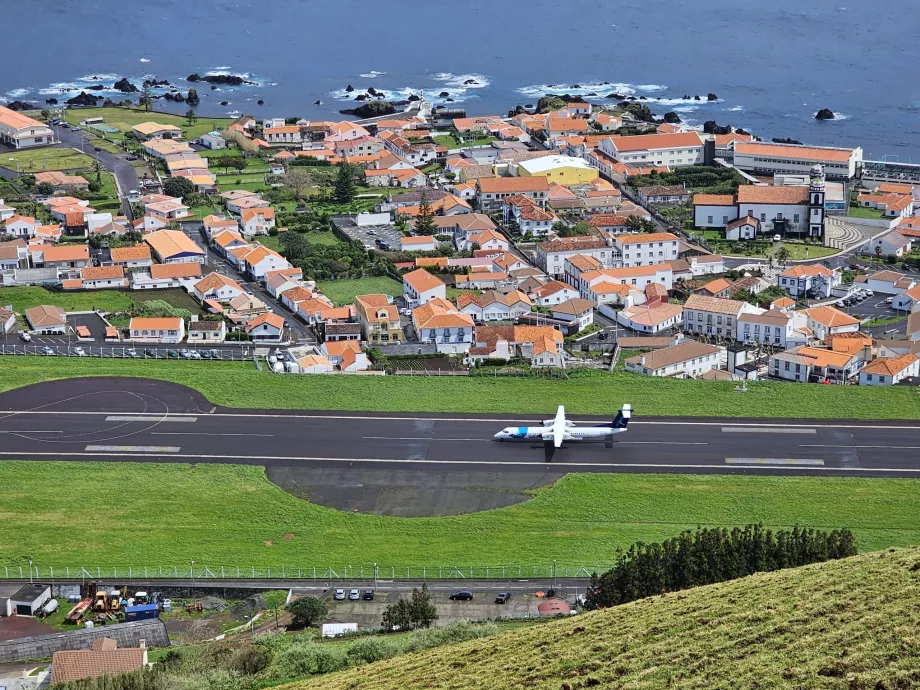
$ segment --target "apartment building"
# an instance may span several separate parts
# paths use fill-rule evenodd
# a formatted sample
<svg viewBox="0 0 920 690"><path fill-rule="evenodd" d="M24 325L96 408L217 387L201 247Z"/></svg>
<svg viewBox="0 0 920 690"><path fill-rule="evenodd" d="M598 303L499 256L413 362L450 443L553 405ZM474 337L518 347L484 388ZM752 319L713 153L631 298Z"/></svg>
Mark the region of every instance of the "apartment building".
<svg viewBox="0 0 920 690"><path fill-rule="evenodd" d="M748 142L736 141L734 145L734 165L741 170L758 175L781 173L809 174L814 165L822 165L828 178L835 179L853 179L863 159L863 150L858 147L854 148L814 147L798 145L760 142Z"/></svg>
<svg viewBox="0 0 920 690"><path fill-rule="evenodd" d="M653 134L633 136L614 136L602 139L598 148L600 152L609 156L621 163L676 167L699 165L704 163L703 142L698 133L692 131L668 134Z"/></svg>
<svg viewBox="0 0 920 690"><path fill-rule="evenodd" d="M684 305L683 314L683 327L685 332L713 337L723 337L729 340L735 340L737 332L739 316L744 313L755 313L760 311L757 307L742 301L695 295L690 296Z"/></svg>

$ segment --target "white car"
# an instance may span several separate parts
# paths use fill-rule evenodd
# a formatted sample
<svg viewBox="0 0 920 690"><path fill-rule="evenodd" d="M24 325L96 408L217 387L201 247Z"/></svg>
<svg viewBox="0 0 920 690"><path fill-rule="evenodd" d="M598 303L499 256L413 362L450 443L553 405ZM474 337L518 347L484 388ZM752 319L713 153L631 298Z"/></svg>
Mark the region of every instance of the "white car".
<svg viewBox="0 0 920 690"><path fill-rule="evenodd" d="M334 593L334 599L337 600L345 600L346 596L345 590L343 589L336 589Z"/></svg>
<svg viewBox="0 0 920 690"><path fill-rule="evenodd" d="M869 297L874 297L874 293L873 291L868 289L864 289L863 291L866 296Z"/></svg>
<svg viewBox="0 0 920 690"><path fill-rule="evenodd" d="M24 342L31 342L32 338L30 334L26 332L20 332L19 335L20 340Z"/></svg>
<svg viewBox="0 0 920 690"><path fill-rule="evenodd" d="M774 242L778 242L782 241L782 239L781 235L777 234L773 236L773 240Z"/></svg>
<svg viewBox="0 0 920 690"><path fill-rule="evenodd" d="M73 355L81 357L85 357L87 355L86 354L85 350L81 347L74 347L72 353Z"/></svg>
<svg viewBox="0 0 920 690"><path fill-rule="evenodd" d="M889 305L893 304L893 297L888 297L885 299L885 303Z"/></svg>

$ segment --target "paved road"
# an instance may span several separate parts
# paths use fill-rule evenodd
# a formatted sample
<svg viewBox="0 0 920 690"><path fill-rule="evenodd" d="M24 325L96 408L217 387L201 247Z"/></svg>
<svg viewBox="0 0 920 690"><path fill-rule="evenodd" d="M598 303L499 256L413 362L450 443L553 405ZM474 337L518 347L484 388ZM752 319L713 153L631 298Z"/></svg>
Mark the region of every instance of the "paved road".
<svg viewBox="0 0 920 690"><path fill-rule="evenodd" d="M227 463L290 467L443 470L470 469L498 472L530 471L548 467L542 444L493 442L492 437L502 427L540 424L534 416L495 415L295 412L217 409L192 390L162 382L128 379L88 379L47 383L0 395L0 458ZM628 432L617 436L613 450L598 444L575 445L558 450L549 462L556 470L590 472L709 473L920 477L920 423L668 418L643 417L640 408ZM579 416L576 421L609 421Z"/></svg>
<svg viewBox="0 0 920 690"><path fill-rule="evenodd" d="M139 189L136 169L128 161L123 158L124 154L117 156L101 150L96 152L92 143L85 143L82 132L73 132L72 130L56 127L58 135L63 145L83 150L86 154L98 160L106 170L112 173L116 177L120 195L126 195L129 191ZM123 203L126 215L131 219L130 205L125 199Z"/></svg>

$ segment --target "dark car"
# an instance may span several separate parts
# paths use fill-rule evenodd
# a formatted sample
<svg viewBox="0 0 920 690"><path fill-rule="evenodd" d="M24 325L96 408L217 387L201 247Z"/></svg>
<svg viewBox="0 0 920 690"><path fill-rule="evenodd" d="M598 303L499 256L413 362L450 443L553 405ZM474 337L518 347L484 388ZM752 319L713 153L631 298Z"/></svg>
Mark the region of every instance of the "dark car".
<svg viewBox="0 0 920 690"><path fill-rule="evenodd" d="M180 355L178 351L171 349L166 350L167 358L171 358L178 359Z"/></svg>
<svg viewBox="0 0 920 690"><path fill-rule="evenodd" d="M473 600L473 592L466 590L463 590L452 593L449 597L450 600L462 600L466 601Z"/></svg>
<svg viewBox="0 0 920 690"><path fill-rule="evenodd" d="M363 591L362 599L365 600L370 601L374 599L374 591L371 589L367 589Z"/></svg>
<svg viewBox="0 0 920 690"><path fill-rule="evenodd" d="M151 357L155 358L158 356L156 350L149 348L148 348L144 350L144 353L146 357Z"/></svg>
<svg viewBox="0 0 920 690"><path fill-rule="evenodd" d="M508 602L512 595L511 592L503 591L505 592L499 592L495 600L495 604L504 604Z"/></svg>
<svg viewBox="0 0 920 690"><path fill-rule="evenodd" d="M210 350L202 350L201 349L200 354L201 359L206 359L208 360L212 358L211 355Z"/></svg>
<svg viewBox="0 0 920 690"><path fill-rule="evenodd" d="M609 337L609 333L605 332L602 332L597 335L598 340L607 340Z"/></svg>
<svg viewBox="0 0 920 690"><path fill-rule="evenodd" d="M101 147L96 146L94 149L97 152L99 152L103 150Z"/></svg>

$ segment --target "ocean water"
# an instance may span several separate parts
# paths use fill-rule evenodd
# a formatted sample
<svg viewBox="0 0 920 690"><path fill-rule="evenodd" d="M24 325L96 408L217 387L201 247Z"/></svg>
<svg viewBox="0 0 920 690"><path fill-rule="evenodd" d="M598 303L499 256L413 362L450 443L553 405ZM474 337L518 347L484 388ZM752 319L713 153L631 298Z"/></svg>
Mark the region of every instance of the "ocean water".
<svg viewBox="0 0 920 690"><path fill-rule="evenodd" d="M868 158L896 156L902 161L920 162L920 80L916 79L918 10L916 0L879 0L870 3L847 0L666 0L654 5L642 0L531 0L527 2L471 0L461 6L441 3L373 3L365 0L94 0L0 0L0 26L18 27L4 36L8 59L0 70L0 100L21 99L39 103L52 96L63 100L96 83L108 86L123 75L138 84L146 75L168 80L185 92L188 73L234 73L256 83L252 86L218 88L198 84L201 115L297 116L329 119L370 86L395 99L423 93L428 100L457 103L471 114L504 113L517 104L533 103L544 93L598 94L587 99L601 102L612 91L646 97L656 114L673 110L693 126L710 119L750 129L765 138L792 137L817 145L862 145ZM836 121L816 122L813 115L825 106L839 115ZM187 106L160 101L157 107L183 113ZM700 95L703 101L683 100L683 95ZM708 92L717 93L718 101L706 102Z"/></svg>

